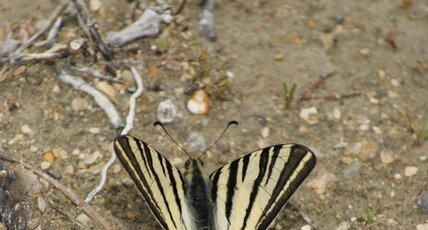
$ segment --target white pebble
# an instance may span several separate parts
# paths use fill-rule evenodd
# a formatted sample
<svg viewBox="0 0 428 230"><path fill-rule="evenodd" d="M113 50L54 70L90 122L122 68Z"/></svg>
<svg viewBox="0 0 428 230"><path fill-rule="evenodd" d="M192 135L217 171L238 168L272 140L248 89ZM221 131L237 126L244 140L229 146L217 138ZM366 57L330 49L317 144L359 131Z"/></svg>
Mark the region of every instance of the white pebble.
<svg viewBox="0 0 428 230"><path fill-rule="evenodd" d="M89 132L92 134L99 134L100 132L100 128L98 127L91 127L90 129L89 127Z"/></svg>
<svg viewBox="0 0 428 230"><path fill-rule="evenodd" d="M42 197L38 197L37 200L38 207L41 212L45 212L47 206L46 202Z"/></svg>
<svg viewBox="0 0 428 230"><path fill-rule="evenodd" d="M46 161L42 161L40 165L40 166L42 170L46 170L46 169L50 168L51 164L51 163Z"/></svg>
<svg viewBox="0 0 428 230"><path fill-rule="evenodd" d="M98 151L96 151L92 154L88 155L84 157L84 162L86 165L90 165L96 162L96 161L101 155L102 154Z"/></svg>
<svg viewBox="0 0 428 230"><path fill-rule="evenodd" d="M311 226L307 224L307 225L302 226L300 229L303 230L310 230L313 228Z"/></svg>
<svg viewBox="0 0 428 230"><path fill-rule="evenodd" d="M83 214L78 215L76 218L77 221L85 225L87 225L90 220L90 219L87 215L82 213Z"/></svg>
<svg viewBox="0 0 428 230"><path fill-rule="evenodd" d="M304 120L309 124L315 124L319 122L319 117L318 112L316 107L308 107L310 108L305 108L301 109L299 114L300 118Z"/></svg>
<svg viewBox="0 0 428 230"><path fill-rule="evenodd" d="M416 174L418 170L418 168L413 166L409 166L405 168L404 173L405 176L410 177Z"/></svg>
<svg viewBox="0 0 428 230"><path fill-rule="evenodd" d="M33 134L33 130L31 129L29 125L26 124L21 127L21 132L25 134L30 136L31 135Z"/></svg>
<svg viewBox="0 0 428 230"><path fill-rule="evenodd" d="M208 96L204 90L199 90L195 92L192 97L187 103L187 107L189 111L193 114L200 115L206 115L208 112L209 105L209 101Z"/></svg>
<svg viewBox="0 0 428 230"><path fill-rule="evenodd" d="M416 227L416 230L428 230L428 224L426 223L422 224L418 224Z"/></svg>
<svg viewBox="0 0 428 230"><path fill-rule="evenodd" d="M79 112L84 110L88 107L88 103L85 99L81 98L74 98L72 101L71 106L73 111L75 112Z"/></svg>
<svg viewBox="0 0 428 230"><path fill-rule="evenodd" d="M261 132L261 136L264 138L268 137L270 133L270 129L267 127L263 127L265 128L262 128Z"/></svg>
<svg viewBox="0 0 428 230"><path fill-rule="evenodd" d="M164 124L166 124L174 122L174 121L177 116L177 111L176 107L173 103L171 99L167 99L159 103L157 110L156 116L157 120Z"/></svg>

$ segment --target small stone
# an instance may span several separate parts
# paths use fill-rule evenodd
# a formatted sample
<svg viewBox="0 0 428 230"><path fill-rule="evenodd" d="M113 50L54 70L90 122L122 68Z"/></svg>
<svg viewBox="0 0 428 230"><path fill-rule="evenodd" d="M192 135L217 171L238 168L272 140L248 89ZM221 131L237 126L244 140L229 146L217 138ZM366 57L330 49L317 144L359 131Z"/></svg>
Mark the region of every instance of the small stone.
<svg viewBox="0 0 428 230"><path fill-rule="evenodd" d="M83 225L87 225L91 219L85 214L83 213L81 214L76 217L76 221L77 221L83 224Z"/></svg>
<svg viewBox="0 0 428 230"><path fill-rule="evenodd" d="M108 83L104 81L101 81L96 84L96 88L110 98L110 99L115 100L117 93L116 89L111 85Z"/></svg>
<svg viewBox="0 0 428 230"><path fill-rule="evenodd" d="M343 221L343 223L342 221L336 229L337 230L347 230L351 228L351 224L349 222L345 221Z"/></svg>
<svg viewBox="0 0 428 230"><path fill-rule="evenodd" d="M113 164L112 170L114 174L117 174L122 171L122 166L119 164L115 164L114 166Z"/></svg>
<svg viewBox="0 0 428 230"><path fill-rule="evenodd" d="M394 91L390 90L388 90L387 93L389 98L391 99L395 99L399 98L399 94Z"/></svg>
<svg viewBox="0 0 428 230"><path fill-rule="evenodd" d="M349 144L349 143L342 141L338 142L340 143L335 144L333 148L336 150L338 149L342 149L346 148Z"/></svg>
<svg viewBox="0 0 428 230"><path fill-rule="evenodd" d="M231 71L227 70L229 71L226 71L225 75L229 78L234 78L235 76L235 74Z"/></svg>
<svg viewBox="0 0 428 230"><path fill-rule="evenodd" d="M307 224L307 225L302 226L300 229L303 230L311 230L312 228L312 226Z"/></svg>
<svg viewBox="0 0 428 230"><path fill-rule="evenodd" d="M348 166L344 169L343 168L342 173L345 179L354 180L359 179L361 175L361 171L362 163L361 165L360 161L354 161L353 163Z"/></svg>
<svg viewBox="0 0 428 230"><path fill-rule="evenodd" d="M100 151L95 151L95 152L89 155L86 155L83 160L86 165L90 165L94 164L99 157L101 157L101 155Z"/></svg>
<svg viewBox="0 0 428 230"><path fill-rule="evenodd" d="M401 0L401 5L403 8L407 8L411 6L413 2L413 0Z"/></svg>
<svg viewBox="0 0 428 230"><path fill-rule="evenodd" d="M391 79L391 84L396 87L400 85L400 83L397 79L393 78L395 79Z"/></svg>
<svg viewBox="0 0 428 230"><path fill-rule="evenodd" d="M302 134L303 135L308 133L309 129L305 126L300 126L298 130L300 134Z"/></svg>
<svg viewBox="0 0 428 230"><path fill-rule="evenodd" d="M355 222L359 219L356 217L351 217L350 220L351 222Z"/></svg>
<svg viewBox="0 0 428 230"><path fill-rule="evenodd" d="M359 50L360 54L365 57L368 57L370 54L370 49L366 48L362 48L364 49Z"/></svg>
<svg viewBox="0 0 428 230"><path fill-rule="evenodd" d="M96 12L100 10L101 6L102 5L100 0L90 0L89 5L90 9L92 12Z"/></svg>
<svg viewBox="0 0 428 230"><path fill-rule="evenodd" d="M71 41L69 45L71 50L74 51L79 51L82 47L86 46L87 40L83 38L77 38L79 39L75 39Z"/></svg>
<svg viewBox="0 0 428 230"><path fill-rule="evenodd" d="M383 164L389 164L395 161L395 157L389 152L385 150L382 150L380 153L380 158Z"/></svg>
<svg viewBox="0 0 428 230"><path fill-rule="evenodd" d="M52 89L52 92L55 93L60 93L61 91L59 86L58 85L54 85Z"/></svg>
<svg viewBox="0 0 428 230"><path fill-rule="evenodd" d="M64 174L65 175L70 176L74 174L74 169L73 165L69 165L65 167L63 172Z"/></svg>
<svg viewBox="0 0 428 230"><path fill-rule="evenodd" d="M337 120L340 120L341 116L341 112L339 108L338 107L334 107L332 114L333 114L333 118Z"/></svg>
<svg viewBox="0 0 428 230"><path fill-rule="evenodd" d="M269 127L265 127L263 128L262 128L261 132L261 136L264 138L268 137L270 133L270 131Z"/></svg>
<svg viewBox="0 0 428 230"><path fill-rule="evenodd" d="M399 173L395 173L394 175L394 179L398 180L402 178L402 177Z"/></svg>
<svg viewBox="0 0 428 230"><path fill-rule="evenodd" d="M92 134L100 134L100 128L98 127L91 127L90 129L89 127L89 132Z"/></svg>
<svg viewBox="0 0 428 230"><path fill-rule="evenodd" d="M42 158L43 161L51 163L55 160L55 158L54 154L50 151L49 151L45 153L44 154Z"/></svg>
<svg viewBox="0 0 428 230"><path fill-rule="evenodd" d="M209 107L209 99L207 93L203 90L199 90L195 92L192 97L187 103L187 107L189 111L193 114L200 115L205 115L208 113Z"/></svg>
<svg viewBox="0 0 428 230"><path fill-rule="evenodd" d="M46 201L41 197L38 197L37 200L38 207L41 212L45 212L47 205Z"/></svg>
<svg viewBox="0 0 428 230"><path fill-rule="evenodd" d="M299 114L300 118L306 121L307 123L312 125L315 124L319 122L319 117L318 112L316 107L311 107L307 108L301 109Z"/></svg>
<svg viewBox="0 0 428 230"><path fill-rule="evenodd" d="M350 156L358 157L361 161L366 161L375 157L379 147L377 143L374 141L369 139L365 139L361 142L358 142L348 146L345 150L344 153L345 155Z"/></svg>
<svg viewBox="0 0 428 230"><path fill-rule="evenodd" d="M428 193L425 192L418 196L418 206L421 212L425 214L428 214Z"/></svg>
<svg viewBox="0 0 428 230"><path fill-rule="evenodd" d="M308 182L307 186L314 189L317 194L320 195L324 194L327 190L332 188L336 182L337 180L335 175L331 173L330 173L324 168L322 169L321 169L317 175L312 181Z"/></svg>
<svg viewBox="0 0 428 230"><path fill-rule="evenodd" d="M29 125L26 124L21 127L21 132L29 136L31 136L33 134L33 130L31 129Z"/></svg>
<svg viewBox="0 0 428 230"><path fill-rule="evenodd" d="M34 153L38 151L38 147L33 145L31 146L30 147L30 151Z"/></svg>
<svg viewBox="0 0 428 230"><path fill-rule="evenodd" d="M80 112L86 109L88 106L89 105L87 101L83 98L76 98L72 100L71 107L74 112Z"/></svg>
<svg viewBox="0 0 428 230"><path fill-rule="evenodd" d="M203 151L206 147L206 142L204 136L200 133L195 132L191 132L188 137L187 139L188 147L188 151L191 152L198 152Z"/></svg>
<svg viewBox="0 0 428 230"><path fill-rule="evenodd" d="M428 223L423 223L425 224L420 224L416 225L416 230L428 230Z"/></svg>
<svg viewBox="0 0 428 230"><path fill-rule="evenodd" d="M283 52L280 52L274 55L276 56L274 57L275 61L282 61L283 60L285 55L284 54Z"/></svg>
<svg viewBox="0 0 428 230"><path fill-rule="evenodd" d="M52 149L52 153L56 159L57 158L60 156L61 149L59 148L54 148Z"/></svg>
<svg viewBox="0 0 428 230"><path fill-rule="evenodd" d="M409 177L413 176L417 173L418 169L418 168L413 166L409 166L405 168L404 173L405 176Z"/></svg>
<svg viewBox="0 0 428 230"><path fill-rule="evenodd" d="M378 75L380 79L385 79L386 75L386 72L383 70L378 70Z"/></svg>
<svg viewBox="0 0 428 230"><path fill-rule="evenodd" d="M51 167L51 163L46 161L42 161L40 166L42 170L45 170Z"/></svg>
<svg viewBox="0 0 428 230"><path fill-rule="evenodd" d="M173 103L171 99L168 99L163 101L158 105L157 110L156 117L158 121L164 124L173 123L177 116L177 111L176 107Z"/></svg>
<svg viewBox="0 0 428 230"><path fill-rule="evenodd" d="M377 126L373 126L372 129L374 132L375 133L379 135L381 135L382 134L382 130L378 127Z"/></svg>

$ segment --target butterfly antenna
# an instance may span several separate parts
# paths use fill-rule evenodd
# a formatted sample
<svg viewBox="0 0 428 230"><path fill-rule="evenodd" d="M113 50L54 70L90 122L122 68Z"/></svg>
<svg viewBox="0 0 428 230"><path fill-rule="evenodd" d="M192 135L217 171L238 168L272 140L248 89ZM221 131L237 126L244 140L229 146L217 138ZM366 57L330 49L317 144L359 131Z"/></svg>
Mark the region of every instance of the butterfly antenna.
<svg viewBox="0 0 428 230"><path fill-rule="evenodd" d="M169 138L181 149L187 154L190 159L193 159L189 153L173 138L171 136L166 129L162 123L158 121L157 121L152 125L157 126L161 126L164 131Z"/></svg>
<svg viewBox="0 0 428 230"><path fill-rule="evenodd" d="M197 158L198 160L210 149L215 145L218 143L218 142L223 136L227 130L231 125L239 125L239 123L237 121L233 120L229 122L220 135L209 147L205 149L201 155Z"/></svg>

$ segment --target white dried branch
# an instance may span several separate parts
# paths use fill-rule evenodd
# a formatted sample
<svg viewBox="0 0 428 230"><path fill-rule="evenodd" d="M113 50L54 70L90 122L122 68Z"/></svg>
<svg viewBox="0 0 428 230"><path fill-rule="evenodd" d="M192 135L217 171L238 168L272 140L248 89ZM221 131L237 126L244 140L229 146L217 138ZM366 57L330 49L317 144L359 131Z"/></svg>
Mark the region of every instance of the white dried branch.
<svg viewBox="0 0 428 230"><path fill-rule="evenodd" d="M157 13L154 9L146 9L139 19L138 19L127 27L122 30L118 32L109 32L106 37L106 43L112 47L120 47L125 45L135 40L145 37L153 36L159 33L160 22L170 23L173 18L169 13L161 14Z"/></svg>
<svg viewBox="0 0 428 230"><path fill-rule="evenodd" d="M131 66L130 68L134 78L137 84L137 89L131 96L129 100L130 107L129 108L129 112L126 121L126 127L122 130L121 135L126 135L131 130L133 126L133 122L135 115L136 99L142 94L143 90L143 84L142 80L140 76L135 68ZM111 148L111 157L107 163L103 167L101 174L101 178L99 184L90 192L85 200L86 203L89 203L98 192L101 191L105 184L107 178L107 174L110 167L115 162L117 158L113 148Z"/></svg>
<svg viewBox="0 0 428 230"><path fill-rule="evenodd" d="M62 70L59 76L62 81L73 86L73 87L86 93L92 96L97 104L104 110L113 126L118 129L123 124L119 114L114 106L106 96L91 86L82 78L77 76L73 76L66 72L67 71Z"/></svg>
<svg viewBox="0 0 428 230"><path fill-rule="evenodd" d="M36 47L40 47L44 46L48 48L51 48L54 44L56 40L56 37L62 25L62 23L63 21L61 16L59 16L53 25L49 32L46 40L39 42L35 44Z"/></svg>

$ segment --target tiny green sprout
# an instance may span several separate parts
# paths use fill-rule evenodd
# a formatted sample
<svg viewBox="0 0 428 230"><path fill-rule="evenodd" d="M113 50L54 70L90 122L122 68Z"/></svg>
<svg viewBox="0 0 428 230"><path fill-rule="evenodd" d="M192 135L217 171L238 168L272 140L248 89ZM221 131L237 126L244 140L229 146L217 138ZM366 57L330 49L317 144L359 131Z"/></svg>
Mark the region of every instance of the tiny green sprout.
<svg viewBox="0 0 428 230"><path fill-rule="evenodd" d="M419 140L424 141L427 139L428 139L428 118L426 117L425 117L422 122L421 127L419 134Z"/></svg>
<svg viewBox="0 0 428 230"><path fill-rule="evenodd" d="M379 210L379 206L378 205L374 205L370 207L367 213L367 221L369 222L373 222L375 219L377 215Z"/></svg>
<svg viewBox="0 0 428 230"><path fill-rule="evenodd" d="M291 108L291 106L294 96L295 92L297 88L297 84L295 83L294 82L290 89L287 84L287 83L284 82L282 83L283 89L285 100L285 108L287 109Z"/></svg>

